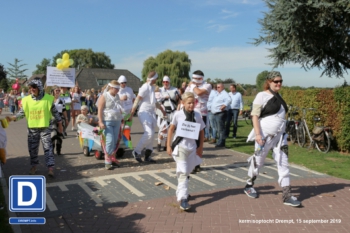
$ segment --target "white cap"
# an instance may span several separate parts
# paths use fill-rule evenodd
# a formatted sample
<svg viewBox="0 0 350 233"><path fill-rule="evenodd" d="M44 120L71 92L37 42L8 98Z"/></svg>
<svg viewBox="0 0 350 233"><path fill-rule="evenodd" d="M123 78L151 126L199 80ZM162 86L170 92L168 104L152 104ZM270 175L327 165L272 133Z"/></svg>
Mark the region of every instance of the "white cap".
<svg viewBox="0 0 350 233"><path fill-rule="evenodd" d="M168 76L164 76L163 79L163 81L166 81L170 82L170 78Z"/></svg>
<svg viewBox="0 0 350 233"><path fill-rule="evenodd" d="M125 76L123 75L122 75L118 78L117 82L118 80L118 84L119 83L127 82L127 80Z"/></svg>

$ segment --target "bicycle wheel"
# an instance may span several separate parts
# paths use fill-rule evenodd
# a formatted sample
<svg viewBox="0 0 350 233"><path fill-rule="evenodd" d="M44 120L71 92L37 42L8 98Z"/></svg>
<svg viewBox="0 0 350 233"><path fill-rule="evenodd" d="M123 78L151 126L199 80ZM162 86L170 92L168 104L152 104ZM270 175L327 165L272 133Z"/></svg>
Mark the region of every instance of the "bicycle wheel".
<svg viewBox="0 0 350 233"><path fill-rule="evenodd" d="M324 139L320 141L315 141L316 149L317 147L318 151L322 152L323 153L327 153L329 151L330 147L330 138L328 132L324 131Z"/></svg>
<svg viewBox="0 0 350 233"><path fill-rule="evenodd" d="M300 124L296 133L297 134L297 138L298 144L300 147L304 147L304 146L306 142L306 137L305 137L306 135L305 128L303 124Z"/></svg>

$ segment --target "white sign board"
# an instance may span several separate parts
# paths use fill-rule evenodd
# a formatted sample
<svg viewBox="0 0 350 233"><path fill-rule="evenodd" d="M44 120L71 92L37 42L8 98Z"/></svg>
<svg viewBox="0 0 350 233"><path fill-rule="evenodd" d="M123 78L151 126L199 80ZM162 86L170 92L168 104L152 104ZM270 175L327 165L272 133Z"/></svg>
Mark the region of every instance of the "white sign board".
<svg viewBox="0 0 350 233"><path fill-rule="evenodd" d="M186 121L179 121L177 127L176 132L176 136L178 136L186 138L198 140L199 136L200 128L200 124L198 123Z"/></svg>
<svg viewBox="0 0 350 233"><path fill-rule="evenodd" d="M94 140L94 135L92 131L87 129L81 129L82 134L82 138L86 139L90 139Z"/></svg>
<svg viewBox="0 0 350 233"><path fill-rule="evenodd" d="M48 65L47 70L47 78L46 85L48 86L52 86L56 85L60 87L74 87L75 85L75 68L70 68L62 70L60 70L55 67L49 67Z"/></svg>

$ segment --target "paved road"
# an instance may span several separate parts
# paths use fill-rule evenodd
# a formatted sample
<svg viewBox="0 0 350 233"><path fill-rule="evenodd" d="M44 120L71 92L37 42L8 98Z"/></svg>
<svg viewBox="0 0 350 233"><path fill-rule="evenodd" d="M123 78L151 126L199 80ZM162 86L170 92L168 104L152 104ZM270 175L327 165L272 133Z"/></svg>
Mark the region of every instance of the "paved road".
<svg viewBox="0 0 350 233"><path fill-rule="evenodd" d="M247 176L247 155L225 149L218 150L205 143L203 171L190 177L190 191L193 197L190 203L195 207L189 214L178 210L175 198L176 181L175 176L175 164L165 152L154 154L158 164L138 164L132 157L129 150L120 161L121 167L108 172L104 168L103 161L84 156L74 132L69 132L69 137L64 140L63 156L56 156L56 178L47 180L47 207L45 213L16 213L20 217L42 216L47 218L47 225L35 226L23 225L15 229L19 232L179 232L279 232L283 231L304 232L320 231L331 232L345 232L349 229L350 181L335 178L296 166L291 166L291 177L294 191L303 202L304 208L293 208L285 206L280 202L280 190L277 185L277 173L275 165L272 161L266 161L266 166L262 171L257 183L257 190L262 195L257 199L250 199L241 191ZM30 167L26 139L26 124L23 120L11 124L7 130L9 142L7 148L9 153L7 165L2 168L6 178L12 175L27 175ZM142 128L136 117L132 136L135 145L142 134ZM43 164L45 159L41 156L38 174L46 175L47 171ZM306 223L302 221L327 219L338 223ZM261 224L246 223L245 221L264 220ZM293 220L295 223L281 223L277 220ZM244 141L244 137L236 139Z"/></svg>

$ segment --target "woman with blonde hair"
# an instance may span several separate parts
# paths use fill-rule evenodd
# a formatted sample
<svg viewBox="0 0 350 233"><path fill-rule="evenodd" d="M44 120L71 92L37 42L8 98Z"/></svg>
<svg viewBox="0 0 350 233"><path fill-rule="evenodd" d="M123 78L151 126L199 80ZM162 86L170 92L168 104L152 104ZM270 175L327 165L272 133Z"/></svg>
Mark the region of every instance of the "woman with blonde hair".
<svg viewBox="0 0 350 233"><path fill-rule="evenodd" d="M118 94L120 87L119 83L115 80L112 80L104 91L101 95L98 101L98 114L99 124L100 128L105 130L106 143L105 150L105 169L109 170L113 169L112 162L118 162L114 157L117 150L117 144L120 130L121 122L123 118L122 113L122 108L120 104L120 100Z"/></svg>
<svg viewBox="0 0 350 233"><path fill-rule="evenodd" d="M81 99L82 95L79 86L75 86L73 89L72 96L72 106L71 110L72 124L72 131L76 130L75 126L76 120L76 116L80 114L81 114Z"/></svg>

